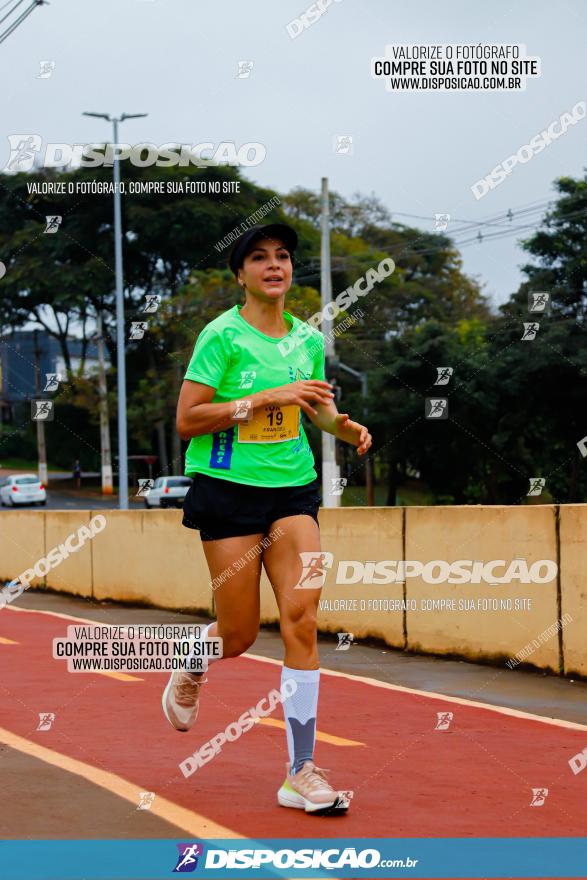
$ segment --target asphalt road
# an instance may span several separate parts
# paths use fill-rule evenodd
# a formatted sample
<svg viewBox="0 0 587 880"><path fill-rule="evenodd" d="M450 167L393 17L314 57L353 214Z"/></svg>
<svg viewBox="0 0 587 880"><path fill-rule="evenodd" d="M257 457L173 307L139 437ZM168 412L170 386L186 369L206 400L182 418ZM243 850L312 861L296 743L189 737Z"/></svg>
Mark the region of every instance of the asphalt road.
<svg viewBox="0 0 587 880"><path fill-rule="evenodd" d="M75 489L67 490L60 490L50 487L47 491L47 502L45 506L31 505L20 505L16 508L1 506L0 512L9 513L14 509L41 510L106 509L118 509L118 496L103 497L89 493L79 492ZM129 494L129 509L145 509L143 498L136 499Z"/></svg>
<svg viewBox="0 0 587 880"><path fill-rule="evenodd" d="M537 671L519 670L409 653L361 640L346 651L338 651L336 635L320 634L319 639L322 666L353 675L364 676L406 687L472 700L587 725L587 683ZM175 623L206 623L205 619L195 615L152 608L131 607L58 594L40 590L29 590L19 598L18 605L23 608L62 613L112 623L124 624ZM276 627L262 626L255 644L251 649L252 653L276 660L283 658L283 645Z"/></svg>
<svg viewBox="0 0 587 880"><path fill-rule="evenodd" d="M82 489L73 488L71 473L52 471L49 474L49 483L47 489L47 502L45 506L31 505L20 505L15 509L40 510L47 509L51 510L100 509L118 509L118 496L102 496L96 491L90 491L84 485L84 478L97 478L100 474L89 472L82 472ZM132 487L129 491L129 509L144 509L144 499L133 496L135 491ZM34 473L34 468L30 471L24 471L8 468L2 468L0 463L0 480L6 476L18 473ZM0 505L0 513L9 511L13 508Z"/></svg>

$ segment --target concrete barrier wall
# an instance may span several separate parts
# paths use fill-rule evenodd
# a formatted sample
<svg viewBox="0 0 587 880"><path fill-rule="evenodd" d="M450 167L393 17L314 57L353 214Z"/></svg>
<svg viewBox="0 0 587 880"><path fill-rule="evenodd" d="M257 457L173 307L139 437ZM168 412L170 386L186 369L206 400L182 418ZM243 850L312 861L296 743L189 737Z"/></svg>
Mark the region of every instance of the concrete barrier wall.
<svg viewBox="0 0 587 880"><path fill-rule="evenodd" d="M587 622L587 586L583 575L587 567L587 505L480 506L322 509L320 513L322 548L326 553L327 572L318 620L322 632L352 632L356 639L375 637L396 648L503 664L527 646L525 661L539 668L587 676L587 645L584 639ZM51 511L13 510L0 513L0 580L14 579L100 513L106 517L106 528L44 576L31 581L34 586L94 599L146 604L168 609L212 613L214 595L198 532L181 527L181 510L149 511ZM375 562L413 560L419 561L498 560L524 560L528 567L542 558L555 561L559 573L546 583L474 584L426 583L422 577L406 577L406 583L380 583L382 571L373 571ZM261 618L264 623L278 621L277 604L264 571L261 584ZM561 633L548 631L564 614L568 620ZM372 583L361 576L372 570Z"/></svg>
<svg viewBox="0 0 587 880"><path fill-rule="evenodd" d="M46 544L45 535L46 514L41 511L32 511L15 509L0 515L0 580L10 580L28 568L37 560L44 556ZM44 578L34 578L31 582L32 586L43 585ZM79 512L79 521L83 519L83 512Z"/></svg>
<svg viewBox="0 0 587 880"><path fill-rule="evenodd" d="M93 541L89 540L84 542L76 552L72 553L46 575L45 584L55 590L68 593L75 589L76 594L85 597L93 597ZM44 556L52 548L57 547L82 526L88 527L93 515L90 511L55 511L45 515L45 545ZM34 558L29 561L28 568L35 562ZM9 514L2 519L10 519ZM18 513L22 516L27 515L23 512ZM74 543L77 547L78 540Z"/></svg>
<svg viewBox="0 0 587 880"><path fill-rule="evenodd" d="M417 601L418 610L407 612L408 648L420 652L438 652L463 656L469 659L492 659L503 662L512 657L558 619L557 578L543 584L529 584L514 580L507 584L476 583L462 584L428 584L419 577L410 579L408 596ZM448 506L435 508L408 508L406 512L406 558L426 563L435 560L524 560L528 566L542 559L557 560L555 517L554 507L548 506L492 507L456 507ZM533 647L530 663L559 672L559 648L557 636ZM430 598L449 600L442 612L427 610ZM495 569L498 577L505 572Z"/></svg>
<svg viewBox="0 0 587 880"><path fill-rule="evenodd" d="M93 542L93 566L94 572L93 597L98 600L116 600L132 603L142 603L175 610L185 609L212 612L212 593L209 574L198 533L181 526L182 512L177 510L107 511L108 526Z"/></svg>
<svg viewBox="0 0 587 880"><path fill-rule="evenodd" d="M385 560L402 560L403 553L404 512L402 508L374 508L325 509L320 511L321 537L322 547L333 554L333 566L328 571L321 598L322 608L319 614L320 629L331 632L352 632L356 638L377 637L397 648L405 648L403 611L374 610L380 600L391 599L402 600L404 592L403 583L375 584L336 584L336 576L339 562L346 561L371 562ZM341 573L350 581L353 576L353 566L347 564ZM347 603L347 611L341 607L343 602Z"/></svg>
<svg viewBox="0 0 587 880"><path fill-rule="evenodd" d="M587 677L587 520L586 505L565 505L560 507L561 583L561 612L563 616L570 615L572 621L565 626L562 632L562 649L566 673L579 675Z"/></svg>

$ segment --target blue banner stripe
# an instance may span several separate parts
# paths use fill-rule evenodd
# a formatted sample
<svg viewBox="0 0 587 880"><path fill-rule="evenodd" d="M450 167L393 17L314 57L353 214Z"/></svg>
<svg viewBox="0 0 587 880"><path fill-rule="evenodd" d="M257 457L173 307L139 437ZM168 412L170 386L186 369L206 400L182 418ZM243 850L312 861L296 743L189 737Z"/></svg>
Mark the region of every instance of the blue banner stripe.
<svg viewBox="0 0 587 880"><path fill-rule="evenodd" d="M198 840L186 838L178 840L0 840L0 880L145 880L157 880L186 874L194 878L295 878L391 878L402 877L425 878L586 878L587 838L563 838L371 839L367 838L339 839ZM304 858L310 867L296 867Z"/></svg>

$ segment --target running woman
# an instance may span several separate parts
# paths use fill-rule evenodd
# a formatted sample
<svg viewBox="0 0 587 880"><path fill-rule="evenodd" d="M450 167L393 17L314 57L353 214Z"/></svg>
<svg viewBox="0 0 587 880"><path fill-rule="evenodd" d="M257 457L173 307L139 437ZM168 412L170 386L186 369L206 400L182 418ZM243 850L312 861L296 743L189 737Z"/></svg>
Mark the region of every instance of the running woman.
<svg viewBox="0 0 587 880"><path fill-rule="evenodd" d="M249 649L257 638L260 620L260 577L263 564L276 598L285 650L281 689L290 692L292 678L297 688L283 702L289 759L286 778L277 794L278 804L319 814L346 810L349 802L329 783L325 771L313 762L320 672L317 645L317 608L323 576L311 585L305 580L301 554L321 561L318 516L320 494L314 459L302 425L302 411L319 428L352 445L362 457L372 444L368 429L337 412L331 385L325 381L324 335L284 310L285 298L292 282L292 258L298 242L294 229L281 223L251 228L236 241L228 263L245 295L245 304L236 304L206 325L198 337L179 395L176 427L181 438L189 441L184 472L194 479L184 502L183 526L199 530L212 584L221 585L214 592L217 620L203 629L200 638L221 637L224 658L237 657ZM181 670L173 672L162 697L165 716L177 730L188 731L197 719L200 691L208 678Z"/></svg>

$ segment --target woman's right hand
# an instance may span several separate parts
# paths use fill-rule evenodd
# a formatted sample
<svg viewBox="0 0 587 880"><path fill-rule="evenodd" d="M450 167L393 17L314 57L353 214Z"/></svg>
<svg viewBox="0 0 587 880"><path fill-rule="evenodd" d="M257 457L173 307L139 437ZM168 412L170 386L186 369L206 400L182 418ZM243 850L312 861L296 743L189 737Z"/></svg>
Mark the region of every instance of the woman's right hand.
<svg viewBox="0 0 587 880"><path fill-rule="evenodd" d="M333 386L328 382L320 380L300 380L265 391L268 404L281 406L298 405L308 416L317 415L317 411L313 408L312 404L328 404L333 400L334 394L331 390Z"/></svg>

